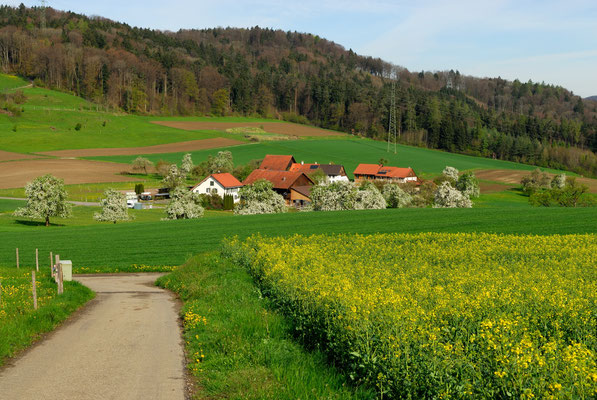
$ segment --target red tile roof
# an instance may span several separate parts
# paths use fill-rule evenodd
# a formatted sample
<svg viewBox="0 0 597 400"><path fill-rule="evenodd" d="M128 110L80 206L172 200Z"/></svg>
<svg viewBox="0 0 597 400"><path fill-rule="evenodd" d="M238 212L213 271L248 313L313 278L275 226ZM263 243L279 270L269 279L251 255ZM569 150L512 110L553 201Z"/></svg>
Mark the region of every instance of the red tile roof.
<svg viewBox="0 0 597 400"><path fill-rule="evenodd" d="M416 175L413 169L409 167L405 168L396 167L379 165L375 164L359 164L353 173L356 175L369 175L377 177L399 178L416 177Z"/></svg>
<svg viewBox="0 0 597 400"><path fill-rule="evenodd" d="M253 183L258 180L264 179L269 181L273 183L273 188L278 189L287 189L291 187L301 176L305 176L312 184L314 182L304 174L300 172L279 171L275 171L260 169L255 169L243 182L244 185L248 185Z"/></svg>
<svg viewBox="0 0 597 400"><path fill-rule="evenodd" d="M356 169L355 168L354 174L365 175L376 175L380 168L380 165L376 164L359 164Z"/></svg>
<svg viewBox="0 0 597 400"><path fill-rule="evenodd" d="M259 168L260 169L270 170L277 171L287 171L291 164L296 162L295 161L294 157L290 155L266 155L263 160Z"/></svg>
<svg viewBox="0 0 597 400"><path fill-rule="evenodd" d="M239 180L229 173L219 173L210 175L205 178L191 189L192 190L194 189L211 177L212 177L218 182L225 188L231 188L242 187L243 185Z"/></svg>
<svg viewBox="0 0 597 400"><path fill-rule="evenodd" d="M239 180L229 173L220 173L216 174L210 175L224 187L229 188L242 187L243 185Z"/></svg>

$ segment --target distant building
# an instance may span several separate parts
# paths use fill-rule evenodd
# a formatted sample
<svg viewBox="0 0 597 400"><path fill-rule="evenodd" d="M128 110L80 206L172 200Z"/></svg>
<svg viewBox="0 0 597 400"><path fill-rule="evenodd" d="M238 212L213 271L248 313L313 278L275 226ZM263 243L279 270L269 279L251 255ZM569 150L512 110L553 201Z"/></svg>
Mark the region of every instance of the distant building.
<svg viewBox="0 0 597 400"><path fill-rule="evenodd" d="M316 163L312 164L302 163L293 163L288 171L295 172L301 172L307 174L320 170L327 176L329 182L345 181L349 180L346 173L344 168L342 165L328 164L320 164Z"/></svg>
<svg viewBox="0 0 597 400"><path fill-rule="evenodd" d="M232 195L235 203L239 201L239 191L244 185L230 173L219 173L210 175L204 179L191 189L193 192L201 194L216 194L223 198L226 195Z"/></svg>
<svg viewBox="0 0 597 400"><path fill-rule="evenodd" d="M288 171L291 165L296 162L293 156L289 155L266 155L258 168L262 170L283 171Z"/></svg>
<svg viewBox="0 0 597 400"><path fill-rule="evenodd" d="M354 172L354 178L356 183L365 180L383 180L392 181L400 183L405 183L410 182L419 184L419 179L412 168L403 168L373 164L359 164Z"/></svg>
<svg viewBox="0 0 597 400"><path fill-rule="evenodd" d="M299 187L311 186L315 183L305 174L300 172L281 171L277 171L262 169L255 169L243 182L244 185L248 185L262 179L270 181L273 186L273 190L282 195L288 204L294 204L295 198L291 195L292 189L295 189ZM306 193L305 189L300 189L299 193Z"/></svg>

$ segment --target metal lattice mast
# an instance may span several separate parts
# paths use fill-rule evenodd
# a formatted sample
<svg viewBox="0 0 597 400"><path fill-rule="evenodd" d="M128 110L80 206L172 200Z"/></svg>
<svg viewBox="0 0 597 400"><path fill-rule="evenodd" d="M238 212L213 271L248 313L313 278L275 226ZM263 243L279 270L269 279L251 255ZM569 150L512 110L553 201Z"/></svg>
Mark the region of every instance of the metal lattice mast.
<svg viewBox="0 0 597 400"><path fill-rule="evenodd" d="M397 141L396 118L396 109L395 88L396 84L393 76L392 79L391 92L390 99L391 97L389 114L388 135L388 141L387 152L390 152L390 148L391 140L395 141L394 142L394 153L396 154L397 150L396 141Z"/></svg>
<svg viewBox="0 0 597 400"><path fill-rule="evenodd" d="M40 26L43 31L46 27L46 15L47 1L45 0L40 0L41 5L40 10Z"/></svg>

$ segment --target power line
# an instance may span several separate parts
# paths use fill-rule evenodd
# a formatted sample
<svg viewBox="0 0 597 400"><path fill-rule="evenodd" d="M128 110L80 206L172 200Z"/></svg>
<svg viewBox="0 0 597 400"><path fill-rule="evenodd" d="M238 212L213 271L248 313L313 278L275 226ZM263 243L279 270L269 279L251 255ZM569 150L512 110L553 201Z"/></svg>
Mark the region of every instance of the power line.
<svg viewBox="0 0 597 400"><path fill-rule="evenodd" d="M390 152L391 140L395 141L394 142L394 154L398 153L397 152L397 134L396 111L396 105L395 92L396 82L394 72L389 76L392 81L391 85L390 104L389 116L388 131L388 139L387 152Z"/></svg>

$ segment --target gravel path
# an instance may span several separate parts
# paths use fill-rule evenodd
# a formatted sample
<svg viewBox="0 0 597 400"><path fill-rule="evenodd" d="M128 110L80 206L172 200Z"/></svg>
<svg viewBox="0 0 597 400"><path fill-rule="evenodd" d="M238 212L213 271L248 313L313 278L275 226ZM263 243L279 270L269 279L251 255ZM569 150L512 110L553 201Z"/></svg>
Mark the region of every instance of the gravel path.
<svg viewBox="0 0 597 400"><path fill-rule="evenodd" d="M59 399L185 399L184 355L177 313L178 306L172 294L152 285L159 274L130 274L126 275L79 276L75 279L97 292L97 297L72 319L21 356L0 370L0 399L40 400Z"/></svg>

